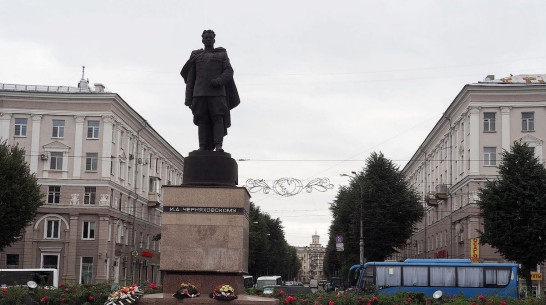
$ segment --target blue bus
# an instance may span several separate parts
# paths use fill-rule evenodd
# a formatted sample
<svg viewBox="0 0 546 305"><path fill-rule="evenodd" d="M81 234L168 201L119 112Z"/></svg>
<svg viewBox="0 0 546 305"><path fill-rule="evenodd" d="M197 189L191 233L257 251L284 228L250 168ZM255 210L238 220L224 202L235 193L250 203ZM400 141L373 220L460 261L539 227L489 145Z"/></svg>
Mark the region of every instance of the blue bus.
<svg viewBox="0 0 546 305"><path fill-rule="evenodd" d="M494 295L502 297L518 297L518 265L506 263L473 263L468 259L408 259L403 262L369 262L363 265L355 265L350 268L349 275L350 284L358 290L365 292L374 286L380 294L394 295L396 291L415 292L422 292L431 298L436 291L441 291L443 296L451 296L463 294L467 297L475 297L479 295Z"/></svg>

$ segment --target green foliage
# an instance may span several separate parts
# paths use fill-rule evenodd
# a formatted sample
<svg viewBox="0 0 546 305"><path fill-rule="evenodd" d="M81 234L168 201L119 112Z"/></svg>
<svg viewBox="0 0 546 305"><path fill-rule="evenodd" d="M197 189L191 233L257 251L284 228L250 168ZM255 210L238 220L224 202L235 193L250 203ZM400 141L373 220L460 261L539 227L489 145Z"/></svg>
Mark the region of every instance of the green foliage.
<svg viewBox="0 0 546 305"><path fill-rule="evenodd" d="M351 182L350 186L341 188L330 208L334 219L329 230L329 241L325 258L325 272L330 276L337 276L346 277L349 267L359 262L360 219L360 209L361 203L363 208L364 255L367 261L382 261L390 255L396 252L396 248L402 246L412 234L414 227L423 217L423 209L419 201L419 196L405 179L398 166L388 159L381 153L373 152L366 161L365 168ZM344 252L336 252L334 238L341 234L344 238Z"/></svg>
<svg viewBox="0 0 546 305"><path fill-rule="evenodd" d="M5 140L0 145L0 220L1 218L0 227L0 251L18 240L23 233L24 229L33 219L39 206L43 205L42 196L35 175L30 173L29 167L25 160L25 150L16 146L9 146Z"/></svg>
<svg viewBox="0 0 546 305"><path fill-rule="evenodd" d="M267 214L262 211L251 202L249 219L250 223L249 238L249 274L256 277L264 275L280 275L285 279L293 279L297 274L301 266L301 263L297 256L297 249L287 243L284 234L282 223L279 219L273 219Z"/></svg>
<svg viewBox="0 0 546 305"><path fill-rule="evenodd" d="M24 286L8 287L0 290L0 305L5 305L24 304L25 298L30 298L35 304L58 305L77 305L104 304L112 291L109 283L102 283L91 285L83 285L77 284L61 283L57 289L47 289L41 286L35 289L33 295L28 293L28 288ZM149 294L162 292L162 288L160 285L156 286L152 282L148 282L140 288L145 291L145 294Z"/></svg>
<svg viewBox="0 0 546 305"><path fill-rule="evenodd" d="M509 152L505 150L502 155L502 161L499 166L499 179L487 182L484 188L480 189L478 204L480 208L480 215L483 219L484 229L480 234L481 242L489 244L498 250L500 254L508 260L517 262L522 265L522 273L527 283L527 287L531 287L530 269L546 259L546 200L546 170L539 160L534 157L534 152L525 144L516 141Z"/></svg>

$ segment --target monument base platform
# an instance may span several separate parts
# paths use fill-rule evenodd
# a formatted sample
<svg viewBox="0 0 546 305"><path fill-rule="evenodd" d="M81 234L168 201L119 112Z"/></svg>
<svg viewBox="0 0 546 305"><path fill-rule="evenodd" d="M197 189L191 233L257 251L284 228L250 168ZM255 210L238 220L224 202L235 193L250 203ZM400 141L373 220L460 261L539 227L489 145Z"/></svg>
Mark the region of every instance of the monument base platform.
<svg viewBox="0 0 546 305"><path fill-rule="evenodd" d="M163 291L173 291L173 294L179 288L181 283L190 283L196 286L199 292L203 295L203 293L207 294L213 291L216 286L224 284L228 284L232 286L237 294L244 290L243 278L241 274L226 274L210 272L195 272L173 271L165 271L163 279Z"/></svg>
<svg viewBox="0 0 546 305"><path fill-rule="evenodd" d="M277 305L280 303L278 299L244 295L238 295L237 299L230 301L221 301L210 298L207 294L203 294L199 297L195 298L189 298L180 300L173 297L172 294L162 293L156 294L145 295L135 304L140 305L178 305L182 304L201 305L218 305L222 304L239 305Z"/></svg>
<svg viewBox="0 0 546 305"><path fill-rule="evenodd" d="M209 151L192 151L184 160L183 183L185 185L204 186L234 186L238 184L238 166L235 160L231 158L231 154L223 152Z"/></svg>

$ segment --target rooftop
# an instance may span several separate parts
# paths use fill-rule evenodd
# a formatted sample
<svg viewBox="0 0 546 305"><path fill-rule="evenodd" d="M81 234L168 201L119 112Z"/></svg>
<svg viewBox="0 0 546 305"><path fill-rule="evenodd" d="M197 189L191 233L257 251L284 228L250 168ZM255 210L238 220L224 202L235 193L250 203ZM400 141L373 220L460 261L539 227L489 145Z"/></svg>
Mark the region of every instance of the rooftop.
<svg viewBox="0 0 546 305"><path fill-rule="evenodd" d="M498 79L495 79L495 75L489 75L482 81L478 82L478 84L536 84L546 84L546 74L522 74L518 75L512 75Z"/></svg>
<svg viewBox="0 0 546 305"><path fill-rule="evenodd" d="M15 91L26 92L30 91L37 92L64 93L111 93L105 90L105 86L100 83L95 83L93 88L89 86L89 81L82 78L76 87L70 86L59 86L37 85L11 84L0 83L0 91Z"/></svg>

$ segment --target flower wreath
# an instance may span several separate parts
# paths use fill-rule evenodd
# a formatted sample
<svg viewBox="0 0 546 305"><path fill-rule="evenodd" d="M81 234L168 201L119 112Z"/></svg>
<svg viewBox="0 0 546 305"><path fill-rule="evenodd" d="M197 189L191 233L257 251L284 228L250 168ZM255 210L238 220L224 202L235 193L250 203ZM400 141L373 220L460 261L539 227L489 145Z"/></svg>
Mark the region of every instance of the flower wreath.
<svg viewBox="0 0 546 305"><path fill-rule="evenodd" d="M213 291L210 295L211 298L219 300L228 301L233 300L237 298L234 288L229 285L225 284L223 285L219 285L215 287Z"/></svg>
<svg viewBox="0 0 546 305"><path fill-rule="evenodd" d="M200 293L197 291L196 286L190 283L182 283L179 289L172 295L175 297L179 299L190 298L192 298L200 296Z"/></svg>
<svg viewBox="0 0 546 305"><path fill-rule="evenodd" d="M108 298L105 305L120 305L133 304L137 302L144 293L135 283L131 286L124 287L120 289L109 294Z"/></svg>

